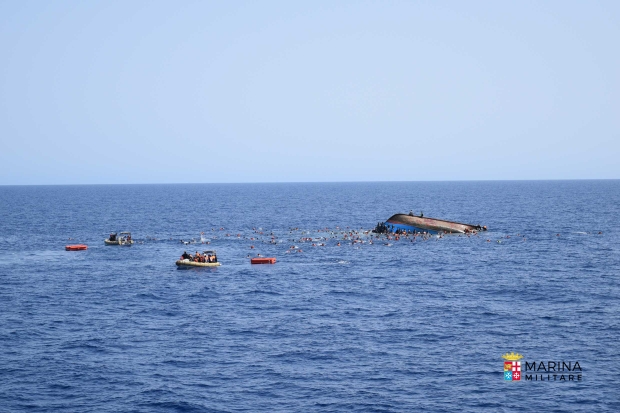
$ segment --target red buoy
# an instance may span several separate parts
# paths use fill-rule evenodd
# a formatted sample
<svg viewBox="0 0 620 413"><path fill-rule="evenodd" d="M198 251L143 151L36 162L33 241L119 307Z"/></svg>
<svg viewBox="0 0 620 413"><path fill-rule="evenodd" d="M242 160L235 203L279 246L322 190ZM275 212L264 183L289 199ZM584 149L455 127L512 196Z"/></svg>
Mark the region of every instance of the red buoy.
<svg viewBox="0 0 620 413"><path fill-rule="evenodd" d="M75 245L67 245L65 248L66 251L75 251L84 250L88 249L87 245L81 244L77 244Z"/></svg>

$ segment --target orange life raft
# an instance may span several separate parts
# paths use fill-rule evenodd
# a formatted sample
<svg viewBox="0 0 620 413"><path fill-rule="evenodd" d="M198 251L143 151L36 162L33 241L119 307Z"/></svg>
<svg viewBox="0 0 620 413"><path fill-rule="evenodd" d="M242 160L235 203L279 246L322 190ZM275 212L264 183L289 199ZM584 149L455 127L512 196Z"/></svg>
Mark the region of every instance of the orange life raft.
<svg viewBox="0 0 620 413"><path fill-rule="evenodd" d="M251 264L273 264L276 262L276 258L270 257L262 257L258 258L252 258L251 260Z"/></svg>
<svg viewBox="0 0 620 413"><path fill-rule="evenodd" d="M75 245L67 245L65 248L66 251L75 251L84 250L88 249L87 245L81 244L77 244Z"/></svg>

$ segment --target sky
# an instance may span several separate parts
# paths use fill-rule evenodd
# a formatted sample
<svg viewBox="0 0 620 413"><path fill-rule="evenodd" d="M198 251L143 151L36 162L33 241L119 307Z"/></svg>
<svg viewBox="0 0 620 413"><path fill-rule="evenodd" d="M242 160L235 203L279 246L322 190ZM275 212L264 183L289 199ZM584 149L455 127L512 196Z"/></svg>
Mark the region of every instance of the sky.
<svg viewBox="0 0 620 413"><path fill-rule="evenodd" d="M317 1L10 1L0 0L0 185L155 183L487 180L556 179L619 179L620 173L620 1Z"/></svg>

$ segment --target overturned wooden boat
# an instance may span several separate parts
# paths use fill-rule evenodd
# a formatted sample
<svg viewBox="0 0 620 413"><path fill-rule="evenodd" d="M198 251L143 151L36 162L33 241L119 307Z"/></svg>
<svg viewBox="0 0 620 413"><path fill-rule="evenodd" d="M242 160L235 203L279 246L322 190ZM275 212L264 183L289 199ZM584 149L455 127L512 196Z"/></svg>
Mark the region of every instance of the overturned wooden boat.
<svg viewBox="0 0 620 413"><path fill-rule="evenodd" d="M473 232L483 231L487 230L486 226L475 225L421 216L417 216L411 214L396 214L389 218L383 225L384 231L391 232L395 232L399 231L411 233L418 233L422 232L431 233L457 233L461 234Z"/></svg>

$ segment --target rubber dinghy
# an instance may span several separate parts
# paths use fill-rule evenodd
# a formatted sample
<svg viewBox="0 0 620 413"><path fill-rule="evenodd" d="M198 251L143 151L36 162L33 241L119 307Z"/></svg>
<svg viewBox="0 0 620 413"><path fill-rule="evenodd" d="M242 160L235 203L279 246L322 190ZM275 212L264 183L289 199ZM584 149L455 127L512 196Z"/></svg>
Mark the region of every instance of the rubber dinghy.
<svg viewBox="0 0 620 413"><path fill-rule="evenodd" d="M408 232L449 233L465 233L481 231L486 231L486 226L475 225L456 222L421 216L416 216L409 214L395 214L386 221L384 225L389 232L395 232L399 230Z"/></svg>
<svg viewBox="0 0 620 413"><path fill-rule="evenodd" d="M121 232L120 235L117 233L111 233L108 239L104 240L105 245L114 245L131 246L134 242L131 236L131 232Z"/></svg>
<svg viewBox="0 0 620 413"><path fill-rule="evenodd" d="M221 265L217 258L217 253L213 250L206 250L201 254L197 252L196 256L193 256L184 252L180 259L175 262L178 267L216 267Z"/></svg>
<svg viewBox="0 0 620 413"><path fill-rule="evenodd" d="M177 266L181 266L202 267L216 267L221 265L221 263L217 262L213 263L201 262L190 261L189 259L186 259L182 260L177 260L176 263Z"/></svg>

